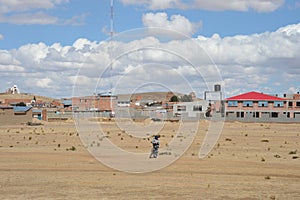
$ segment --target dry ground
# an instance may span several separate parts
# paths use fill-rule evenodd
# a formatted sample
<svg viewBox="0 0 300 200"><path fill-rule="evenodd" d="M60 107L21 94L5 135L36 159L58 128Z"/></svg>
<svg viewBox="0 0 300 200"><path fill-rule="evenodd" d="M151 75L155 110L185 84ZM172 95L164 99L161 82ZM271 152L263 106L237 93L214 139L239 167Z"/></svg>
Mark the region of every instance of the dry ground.
<svg viewBox="0 0 300 200"><path fill-rule="evenodd" d="M204 135L209 123L203 120L199 125L200 128L192 145L184 155L171 165L161 170L155 172L139 174L130 174L114 170L105 166L92 157L82 145L75 128L72 122L58 122L46 123L41 126L10 126L0 127L0 199L245 199L300 199L300 157L299 153L300 133L300 124L226 123L217 144L209 156L204 159L199 159L198 154ZM129 136L123 131L118 129L113 122L101 122L110 139L120 147L134 151L150 151L150 145L148 140L136 139ZM174 123L167 123L161 133L161 140L162 146L166 145L171 138L178 124Z"/></svg>

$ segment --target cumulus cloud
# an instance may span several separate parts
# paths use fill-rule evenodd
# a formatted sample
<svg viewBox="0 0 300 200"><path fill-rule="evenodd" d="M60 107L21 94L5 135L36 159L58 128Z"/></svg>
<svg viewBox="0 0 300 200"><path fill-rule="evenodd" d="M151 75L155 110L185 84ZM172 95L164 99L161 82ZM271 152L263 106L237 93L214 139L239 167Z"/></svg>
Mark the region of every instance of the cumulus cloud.
<svg viewBox="0 0 300 200"><path fill-rule="evenodd" d="M183 16L179 15L172 15L169 20L168 17L167 13L161 12L157 13L147 13L143 15L142 20L145 27L157 27L165 29L173 30L184 34L190 36L192 36L197 30L201 25L201 23L193 23Z"/></svg>
<svg viewBox="0 0 300 200"><path fill-rule="evenodd" d="M23 24L28 25L36 24L45 25L49 24L68 25L79 25L83 24L83 21L86 15L75 16L70 19L64 20L66 19L59 19L59 18L47 13L49 10L54 9L58 6L64 4L69 3L69 0L42 0L44 1L36 0L13 0L15 1L7 0L0 0L0 22L15 24L19 25Z"/></svg>
<svg viewBox="0 0 300 200"><path fill-rule="evenodd" d="M174 8L179 9L200 9L220 11L226 10L239 11L245 11L254 10L258 12L271 12L277 9L283 5L284 0L263 0L265 1L257 0L226 0L228 1L212 0L209 1L205 0L194 0L190 1L182 0L167 0L163 1L159 0L120 0L126 5L133 5L144 6L149 9L154 10L170 9Z"/></svg>
<svg viewBox="0 0 300 200"><path fill-rule="evenodd" d="M272 93L285 93L299 90L300 67L300 23L280 28L276 31L250 35L239 35L223 38L216 34L209 37L199 36L195 38L189 38L177 40L162 40L158 38L143 35L130 41L115 40L111 43L107 41L97 43L83 38L79 39L69 46L63 46L58 43L47 45L43 43L25 45L13 50L0 50L0 70L1 76L0 83L2 91L11 86L12 80L24 91L46 95L54 95L59 97L72 96L74 82L78 84L76 95L89 95L95 92L107 91L112 83L115 87L115 91L119 93L131 92L142 88L151 90L163 89L186 93L195 90L198 96L202 98L203 92L216 83L223 83L228 96L243 92L254 90ZM129 32L130 37L135 34ZM121 38L130 38L123 35Z"/></svg>

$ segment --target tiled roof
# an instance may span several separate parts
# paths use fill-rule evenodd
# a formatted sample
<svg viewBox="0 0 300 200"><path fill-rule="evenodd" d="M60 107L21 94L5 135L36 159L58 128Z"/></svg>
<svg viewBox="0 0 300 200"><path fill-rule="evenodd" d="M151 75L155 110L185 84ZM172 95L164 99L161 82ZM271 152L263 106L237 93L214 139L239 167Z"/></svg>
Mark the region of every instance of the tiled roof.
<svg viewBox="0 0 300 200"><path fill-rule="evenodd" d="M261 93L253 91L251 92L250 92L242 94L225 99L225 100L229 101L234 100L259 100L276 101L280 101L285 100L285 99L274 96Z"/></svg>

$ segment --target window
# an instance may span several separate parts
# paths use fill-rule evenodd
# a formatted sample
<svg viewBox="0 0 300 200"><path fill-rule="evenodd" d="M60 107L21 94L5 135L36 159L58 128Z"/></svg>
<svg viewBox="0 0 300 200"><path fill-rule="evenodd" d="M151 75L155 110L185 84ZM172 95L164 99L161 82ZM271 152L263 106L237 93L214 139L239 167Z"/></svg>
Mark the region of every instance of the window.
<svg viewBox="0 0 300 200"><path fill-rule="evenodd" d="M202 106L196 105L194 106L193 107L193 111L202 111Z"/></svg>
<svg viewBox="0 0 300 200"><path fill-rule="evenodd" d="M282 101L274 101L274 107L283 107L284 106L284 102Z"/></svg>
<svg viewBox="0 0 300 200"><path fill-rule="evenodd" d="M244 118L244 112L241 112L241 118Z"/></svg>
<svg viewBox="0 0 300 200"><path fill-rule="evenodd" d="M290 107L294 106L293 105L293 102L289 102L288 105Z"/></svg>
<svg viewBox="0 0 300 200"><path fill-rule="evenodd" d="M296 107L300 107L300 102L296 102Z"/></svg>
<svg viewBox="0 0 300 200"><path fill-rule="evenodd" d="M258 104L259 107L268 107L268 102L266 101L259 101Z"/></svg>
<svg viewBox="0 0 300 200"><path fill-rule="evenodd" d="M177 111L186 111L186 106L178 106L177 109Z"/></svg>
<svg viewBox="0 0 300 200"><path fill-rule="evenodd" d="M272 118L278 118L278 113L276 112L272 112L271 115Z"/></svg>
<svg viewBox="0 0 300 200"><path fill-rule="evenodd" d="M253 112L253 118L259 118L259 112Z"/></svg>
<svg viewBox="0 0 300 200"><path fill-rule="evenodd" d="M244 107L252 107L253 106L253 102L251 101L244 101L243 104Z"/></svg>
<svg viewBox="0 0 300 200"><path fill-rule="evenodd" d="M233 116L234 112L226 112L226 117Z"/></svg>
<svg viewBox="0 0 300 200"><path fill-rule="evenodd" d="M234 107L238 106L238 102L236 101L228 101L228 107Z"/></svg>
<svg viewBox="0 0 300 200"><path fill-rule="evenodd" d="M244 112L237 112L236 115L237 118L244 118Z"/></svg>

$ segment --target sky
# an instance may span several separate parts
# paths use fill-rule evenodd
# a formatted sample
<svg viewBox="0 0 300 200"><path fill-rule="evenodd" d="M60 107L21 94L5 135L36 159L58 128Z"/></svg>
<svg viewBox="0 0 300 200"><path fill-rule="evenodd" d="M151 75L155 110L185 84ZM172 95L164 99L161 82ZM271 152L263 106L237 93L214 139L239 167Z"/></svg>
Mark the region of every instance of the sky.
<svg viewBox="0 0 300 200"><path fill-rule="evenodd" d="M125 94L138 92L171 91L187 94L193 91L202 99L204 91L212 91L214 84L220 84L224 93L224 98L251 91L282 95L300 92L300 0L173 0L42 0L0 0L0 93L16 84L22 93L29 93L57 98L87 95L111 91L115 94ZM113 15L111 16L111 5L113 1Z"/></svg>

